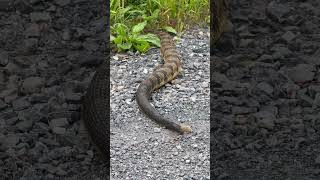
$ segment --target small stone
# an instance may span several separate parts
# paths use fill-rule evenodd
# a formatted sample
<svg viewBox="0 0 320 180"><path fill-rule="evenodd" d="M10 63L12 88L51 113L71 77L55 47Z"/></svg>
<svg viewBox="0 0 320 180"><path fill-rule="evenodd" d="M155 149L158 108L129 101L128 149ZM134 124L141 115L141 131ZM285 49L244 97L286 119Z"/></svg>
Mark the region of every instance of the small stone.
<svg viewBox="0 0 320 180"><path fill-rule="evenodd" d="M273 129L275 125L274 123L274 119L270 118L262 118L264 119L259 119L257 122L258 126L264 128L271 130Z"/></svg>
<svg viewBox="0 0 320 180"><path fill-rule="evenodd" d="M38 3L42 0L31 0L29 1L31 5L32 3L33 5Z"/></svg>
<svg viewBox="0 0 320 180"><path fill-rule="evenodd" d="M262 82L257 85L257 86L260 90L265 92L266 93L270 95L272 95L273 91L274 91L272 86L269 84L265 82Z"/></svg>
<svg viewBox="0 0 320 180"><path fill-rule="evenodd" d="M295 67L288 70L288 74L289 78L293 80L294 82L298 83L302 83L307 82L313 80L315 73L312 71L316 70L314 68L314 66L307 64L300 64Z"/></svg>
<svg viewBox="0 0 320 180"><path fill-rule="evenodd" d="M6 136L7 137L3 139L4 145L4 146L8 148L15 147L18 142L19 142L20 138L14 134L10 134Z"/></svg>
<svg viewBox="0 0 320 180"><path fill-rule="evenodd" d="M77 93L67 93L65 97L66 98L66 102L69 103L76 104L80 104L81 102L81 94Z"/></svg>
<svg viewBox="0 0 320 180"><path fill-rule="evenodd" d="M29 39L25 39L24 42L24 47L22 48L25 48L30 51L31 51L35 50L38 46L38 39L34 38L27 38Z"/></svg>
<svg viewBox="0 0 320 180"><path fill-rule="evenodd" d="M244 48L249 46L255 41L252 39L241 39L239 45L239 47L243 47Z"/></svg>
<svg viewBox="0 0 320 180"><path fill-rule="evenodd" d="M312 108L314 108L315 110L315 108L320 106L320 93L316 93L315 97L312 104Z"/></svg>
<svg viewBox="0 0 320 180"><path fill-rule="evenodd" d="M26 98L21 98L14 100L12 103L13 109L17 111L18 111L28 108L30 105L29 101L26 100Z"/></svg>
<svg viewBox="0 0 320 180"><path fill-rule="evenodd" d="M232 109L232 114L246 114L254 112L256 112L256 108L250 107L245 107L233 106Z"/></svg>
<svg viewBox="0 0 320 180"><path fill-rule="evenodd" d="M318 155L315 159L315 163L318 165L320 165L320 155Z"/></svg>
<svg viewBox="0 0 320 180"><path fill-rule="evenodd" d="M190 97L190 99L192 102L196 102L197 98L194 94L193 96Z"/></svg>
<svg viewBox="0 0 320 180"><path fill-rule="evenodd" d="M154 132L156 133L160 133L161 132L161 128L154 128Z"/></svg>
<svg viewBox="0 0 320 180"><path fill-rule="evenodd" d="M55 0L55 3L58 5L63 7L64 6L69 5L71 1L69 0Z"/></svg>
<svg viewBox="0 0 320 180"><path fill-rule="evenodd" d="M0 110L2 110L6 108L7 106L7 105L1 98L0 101Z"/></svg>
<svg viewBox="0 0 320 180"><path fill-rule="evenodd" d="M264 54L258 58L258 61L264 62L268 62L272 60L273 60L273 56L266 54Z"/></svg>
<svg viewBox="0 0 320 180"><path fill-rule="evenodd" d="M204 82L201 84L203 88L205 88L209 87L209 82Z"/></svg>
<svg viewBox="0 0 320 180"><path fill-rule="evenodd" d="M50 126L53 127L65 127L69 124L67 118L60 118L56 119L52 119L50 122Z"/></svg>
<svg viewBox="0 0 320 180"><path fill-rule="evenodd" d="M31 22L46 22L51 21L51 17L49 13L43 12L33 12L29 14L31 15L30 16Z"/></svg>
<svg viewBox="0 0 320 180"><path fill-rule="evenodd" d="M14 63L13 62L9 62L5 67L5 68L10 74L14 74L14 73L19 71L20 68Z"/></svg>
<svg viewBox="0 0 320 180"><path fill-rule="evenodd" d="M33 121L31 120L25 120L27 119L23 120L17 123L16 126L18 129L25 132L25 131L29 131L32 127L33 125Z"/></svg>
<svg viewBox="0 0 320 180"><path fill-rule="evenodd" d="M66 133L66 128L60 127L54 127L53 129L52 127L52 131L56 134L58 134L62 135Z"/></svg>
<svg viewBox="0 0 320 180"><path fill-rule="evenodd" d="M40 35L39 25L35 23L33 23L25 30L24 35L27 37L39 37Z"/></svg>
<svg viewBox="0 0 320 180"><path fill-rule="evenodd" d="M7 52L5 51L1 51L0 49L0 65L2 66L6 66L7 65L9 61L9 57Z"/></svg>
<svg viewBox="0 0 320 180"><path fill-rule="evenodd" d="M21 91L24 93L34 93L39 91L42 86L43 88L44 84L44 80L40 77L29 77L27 78L23 81Z"/></svg>
<svg viewBox="0 0 320 180"><path fill-rule="evenodd" d="M287 42L288 43L290 43L294 38L295 40L296 35L290 31L288 31L284 34L283 34L281 38Z"/></svg>
<svg viewBox="0 0 320 180"><path fill-rule="evenodd" d="M290 12L290 8L282 4L279 4L279 3L275 1L271 1L268 5L266 10L266 14L273 20L275 21L282 22L283 20L282 18Z"/></svg>
<svg viewBox="0 0 320 180"><path fill-rule="evenodd" d="M72 40L71 39L71 35L70 30L64 30L62 35L62 39L66 41Z"/></svg>

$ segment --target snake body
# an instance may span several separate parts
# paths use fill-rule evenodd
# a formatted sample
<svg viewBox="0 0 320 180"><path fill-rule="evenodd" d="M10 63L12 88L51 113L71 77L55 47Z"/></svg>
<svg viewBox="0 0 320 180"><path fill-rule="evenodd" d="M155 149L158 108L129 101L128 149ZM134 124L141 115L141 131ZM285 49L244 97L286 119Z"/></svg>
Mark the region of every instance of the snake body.
<svg viewBox="0 0 320 180"><path fill-rule="evenodd" d="M189 126L183 124L179 124L172 120L163 116L150 104L149 99L153 91L161 87L165 84L176 78L176 76L182 71L181 64L181 58L176 49L172 37L168 33L162 32L155 33L160 37L161 43L160 53L165 63L160 67L156 68L156 70L152 72L146 80L142 81L137 90L136 95L136 100L139 107L141 111L145 114L151 119L169 129L176 131L180 133L188 133L193 132Z"/></svg>
<svg viewBox="0 0 320 180"><path fill-rule="evenodd" d="M92 79L86 94L84 97L83 101L82 118L84 122L89 134L93 142L98 148L102 154L102 156L109 157L110 153L109 148L110 150L109 140L110 136L109 129L110 126L109 121L109 111L108 111L110 103L109 102L109 90L110 92L109 83L109 75L110 69L108 60L105 60L99 67L96 72Z"/></svg>

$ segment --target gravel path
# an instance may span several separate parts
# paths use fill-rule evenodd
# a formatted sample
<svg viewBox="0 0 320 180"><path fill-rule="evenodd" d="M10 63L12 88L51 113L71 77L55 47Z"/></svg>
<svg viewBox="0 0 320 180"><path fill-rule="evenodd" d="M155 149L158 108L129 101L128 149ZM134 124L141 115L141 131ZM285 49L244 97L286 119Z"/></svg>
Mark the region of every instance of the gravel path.
<svg viewBox="0 0 320 180"><path fill-rule="evenodd" d="M320 1L273 1L269 0L255 1L233 1L234 12L232 22L235 30L233 39L225 38L212 56L211 89L212 104L211 109L212 116L211 121L211 178L217 179L234 180L242 179L251 180L268 180L272 179L283 180L313 180L320 179L320 108L319 104L320 90L319 81L320 47L319 29L320 17Z"/></svg>
<svg viewBox="0 0 320 180"><path fill-rule="evenodd" d="M194 133L188 135L182 136L161 127L143 115L139 110L134 97L135 93L140 81L146 78L149 73L153 71L154 67L161 62L159 53L159 49L153 49L144 55L138 55L130 53L124 55L114 54L111 61L111 133L111 158L112 178L119 179L209 179L209 101L209 31L206 29L198 29L200 30L188 31L177 43L178 51L182 53L184 74L177 79L174 85L169 84L162 88L152 95L152 104L161 112L167 116L171 117L180 122L185 122L193 127Z"/></svg>

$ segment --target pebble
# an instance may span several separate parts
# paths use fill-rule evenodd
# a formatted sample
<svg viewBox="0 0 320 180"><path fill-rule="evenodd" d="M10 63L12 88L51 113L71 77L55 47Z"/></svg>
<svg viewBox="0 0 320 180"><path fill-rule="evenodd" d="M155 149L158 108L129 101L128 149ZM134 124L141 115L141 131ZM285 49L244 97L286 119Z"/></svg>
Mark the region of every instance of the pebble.
<svg viewBox="0 0 320 180"><path fill-rule="evenodd" d="M0 48L0 66L6 66L9 62L9 56L7 52L6 51L2 51Z"/></svg>
<svg viewBox="0 0 320 180"><path fill-rule="evenodd" d="M43 12L32 12L30 15L31 22L46 22L51 21L51 17L49 13Z"/></svg>
<svg viewBox="0 0 320 180"><path fill-rule="evenodd" d="M22 89L21 89L23 93L32 93L39 92L41 87L45 86L44 85L44 79L40 77L29 77L25 79L22 84Z"/></svg>
<svg viewBox="0 0 320 180"><path fill-rule="evenodd" d="M314 71L314 67L312 65L306 64L300 64L295 67L291 68L288 70L288 74L289 78L293 80L294 82L299 83L304 83L313 80L313 79L315 75Z"/></svg>

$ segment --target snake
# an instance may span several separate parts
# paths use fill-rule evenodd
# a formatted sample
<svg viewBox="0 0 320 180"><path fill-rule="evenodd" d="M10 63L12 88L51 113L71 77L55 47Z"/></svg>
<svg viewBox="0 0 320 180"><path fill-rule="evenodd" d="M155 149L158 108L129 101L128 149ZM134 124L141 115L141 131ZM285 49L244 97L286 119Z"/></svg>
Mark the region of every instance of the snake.
<svg viewBox="0 0 320 180"><path fill-rule="evenodd" d="M164 60L164 64L158 67L149 75L147 79L143 80L140 84L136 92L136 101L140 109L145 115L159 124L167 128L182 134L191 133L192 131L191 127L185 124L180 124L169 118L162 115L150 104L149 100L152 92L158 89L174 79L175 79L182 70L181 63L182 63L182 59L176 49L175 44L171 35L165 32L160 31L155 33L160 37L160 41L161 45L160 50L160 54L163 60Z"/></svg>
<svg viewBox="0 0 320 180"><path fill-rule="evenodd" d="M110 99L109 95L110 89L110 79L109 81L110 71L109 63L110 53L107 58L98 68L91 81L86 93L83 98L81 116L87 129L91 139L103 156L108 158L110 155L110 146L109 142L110 136L110 128L109 113ZM150 104L149 100L152 92L158 89L167 83L175 79L182 69L181 65L182 59L176 50L174 42L172 38L168 33L163 32L159 32L156 34L160 37L161 43L160 53L163 60L164 60L164 64L157 68L143 81L140 84L136 92L136 100L140 110L151 119L167 128L183 134L193 132L190 126L184 124L180 124L169 118L163 116ZM210 31L214 33L211 35L210 46L213 47L213 43L217 41L225 28L227 20L229 5L229 0L217 0L211 3L211 20Z"/></svg>

